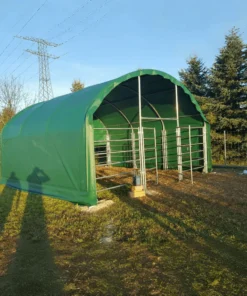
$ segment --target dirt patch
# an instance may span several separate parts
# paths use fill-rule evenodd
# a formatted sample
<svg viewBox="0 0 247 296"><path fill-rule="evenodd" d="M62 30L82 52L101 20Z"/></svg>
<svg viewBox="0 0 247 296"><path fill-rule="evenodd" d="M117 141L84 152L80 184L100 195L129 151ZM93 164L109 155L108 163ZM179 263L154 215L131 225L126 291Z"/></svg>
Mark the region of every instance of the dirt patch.
<svg viewBox="0 0 247 296"><path fill-rule="evenodd" d="M109 207L110 206L114 204L115 203L111 200L103 200L103 199L99 201L97 205L88 207L89 206L81 206L80 209L82 212L90 213L94 213L102 210Z"/></svg>

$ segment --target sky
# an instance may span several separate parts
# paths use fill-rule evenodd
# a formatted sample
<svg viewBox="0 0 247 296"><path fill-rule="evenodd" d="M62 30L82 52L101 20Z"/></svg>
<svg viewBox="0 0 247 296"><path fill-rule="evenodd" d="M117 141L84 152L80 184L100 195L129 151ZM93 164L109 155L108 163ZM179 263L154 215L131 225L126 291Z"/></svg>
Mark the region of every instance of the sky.
<svg viewBox="0 0 247 296"><path fill-rule="evenodd" d="M189 0L183 1L151 0L69 0L24 0L20 1L14 0L5 1L1 0L0 21L0 78L12 75L24 83L29 92L33 94L38 92L39 80L39 70L38 57L25 51L26 49L37 50L37 44L30 41L15 38L16 35L41 38L60 45L56 47L48 47L48 52L53 55L61 57L57 59L50 59L50 68L54 97L70 92L71 83L75 79L80 79L87 86L109 80L138 69L151 68L163 71L178 78L178 71L186 66L186 59L192 55L198 55L210 67L219 51L224 44L224 37L233 26L240 28L243 39L247 44L247 0L211 0L203 1Z"/></svg>

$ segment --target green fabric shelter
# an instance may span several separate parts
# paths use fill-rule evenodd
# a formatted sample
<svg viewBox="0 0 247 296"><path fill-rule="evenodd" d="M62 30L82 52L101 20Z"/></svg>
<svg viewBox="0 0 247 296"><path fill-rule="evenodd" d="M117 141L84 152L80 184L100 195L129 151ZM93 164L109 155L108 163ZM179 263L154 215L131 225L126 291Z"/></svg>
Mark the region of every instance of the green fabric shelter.
<svg viewBox="0 0 247 296"><path fill-rule="evenodd" d="M211 161L210 127L198 104L195 99L186 87L172 76L160 71L147 69L136 71L104 83L88 87L82 90L30 106L17 114L4 128L2 134L2 183L20 189L47 195L81 204L93 205L97 203L94 149L94 139L103 139L105 135L103 130L94 135L94 127L106 127L119 126L124 128L131 125L138 128L138 90L137 77L141 75L143 100L142 109L143 117L158 117L151 105L156 109L160 116L166 118L175 117L175 90L174 85L178 86L180 126L202 126L206 123L207 128L208 170L210 171L212 166ZM177 168L177 154L175 138L168 143L168 160L169 168ZM167 119L164 124L168 134L175 135L176 121ZM142 124L147 127L156 127L157 135L161 132L162 122L158 120ZM159 156L159 166L162 170L161 153Z"/></svg>

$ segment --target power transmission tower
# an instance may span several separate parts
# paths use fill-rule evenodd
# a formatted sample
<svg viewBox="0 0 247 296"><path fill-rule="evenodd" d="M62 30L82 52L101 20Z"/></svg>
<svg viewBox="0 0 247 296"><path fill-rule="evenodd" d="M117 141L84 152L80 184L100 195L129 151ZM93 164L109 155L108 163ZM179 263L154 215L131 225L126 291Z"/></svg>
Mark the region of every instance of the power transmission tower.
<svg viewBox="0 0 247 296"><path fill-rule="evenodd" d="M58 59L60 57L49 54L48 55L47 47L49 46L56 47L60 45L58 44L50 42L49 42L43 39L30 37L16 36L18 38L31 41L37 43L38 47L38 51L34 51L29 49L25 50L30 53L38 56L39 66L39 100L42 101L48 100L52 98L53 98L53 92L50 74L49 64L49 60L50 58L54 59Z"/></svg>

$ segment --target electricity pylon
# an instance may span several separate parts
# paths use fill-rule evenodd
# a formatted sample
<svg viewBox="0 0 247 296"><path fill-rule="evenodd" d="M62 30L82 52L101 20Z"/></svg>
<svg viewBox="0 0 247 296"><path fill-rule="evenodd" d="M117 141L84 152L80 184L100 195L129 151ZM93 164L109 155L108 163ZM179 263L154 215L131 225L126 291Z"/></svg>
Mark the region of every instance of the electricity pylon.
<svg viewBox="0 0 247 296"><path fill-rule="evenodd" d="M48 100L52 98L53 98L53 92L50 74L49 64L49 60L50 58L54 59L58 59L60 57L49 54L48 54L47 50L47 46L57 47L60 44L49 42L43 39L30 37L17 36L15 37L34 42L38 43L38 51L34 51L29 49L25 50L30 53L38 56L39 66L39 100L42 101Z"/></svg>

